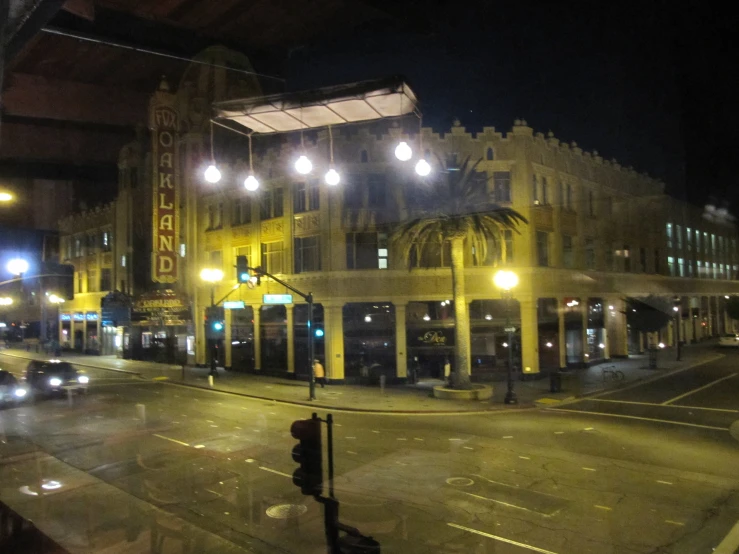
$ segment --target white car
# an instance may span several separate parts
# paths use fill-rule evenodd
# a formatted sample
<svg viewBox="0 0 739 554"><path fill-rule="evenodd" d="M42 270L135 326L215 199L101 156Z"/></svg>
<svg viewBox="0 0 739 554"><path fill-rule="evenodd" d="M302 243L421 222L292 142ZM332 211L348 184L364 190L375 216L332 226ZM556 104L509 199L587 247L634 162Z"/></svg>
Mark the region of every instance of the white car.
<svg viewBox="0 0 739 554"><path fill-rule="evenodd" d="M735 334L725 334L720 337L719 342L719 346L724 347L739 347L739 335Z"/></svg>

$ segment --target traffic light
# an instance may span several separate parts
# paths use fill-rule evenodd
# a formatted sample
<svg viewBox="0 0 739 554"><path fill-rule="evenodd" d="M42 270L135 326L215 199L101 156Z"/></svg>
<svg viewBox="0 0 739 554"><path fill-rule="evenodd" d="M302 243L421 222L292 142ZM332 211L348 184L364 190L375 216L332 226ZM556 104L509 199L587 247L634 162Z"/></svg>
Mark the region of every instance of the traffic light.
<svg viewBox="0 0 739 554"><path fill-rule="evenodd" d="M314 419L304 420L296 420L291 427L291 436L300 441L292 450L292 457L294 461L299 463L300 467L293 472L293 483L300 488L303 495L317 496L322 494L323 471L322 464L321 429L321 421L314 415Z"/></svg>
<svg viewBox="0 0 739 554"><path fill-rule="evenodd" d="M236 262L237 282L242 283L246 283L250 280L251 276L248 266L248 261L247 257L243 255L236 256Z"/></svg>
<svg viewBox="0 0 739 554"><path fill-rule="evenodd" d="M206 307L206 319L205 323L206 331L206 339L219 340L225 339L225 316L223 308L218 306Z"/></svg>

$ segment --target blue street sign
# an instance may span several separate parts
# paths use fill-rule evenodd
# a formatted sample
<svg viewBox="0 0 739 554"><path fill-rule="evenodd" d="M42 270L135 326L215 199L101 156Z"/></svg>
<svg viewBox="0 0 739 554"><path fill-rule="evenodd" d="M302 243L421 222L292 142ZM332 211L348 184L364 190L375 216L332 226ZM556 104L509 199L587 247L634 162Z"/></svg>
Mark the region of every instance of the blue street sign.
<svg viewBox="0 0 739 554"><path fill-rule="evenodd" d="M226 309L244 309L245 307L245 302L243 301L224 301L223 304L223 308Z"/></svg>
<svg viewBox="0 0 739 554"><path fill-rule="evenodd" d="M263 294L263 304L293 304L293 295L289 294Z"/></svg>

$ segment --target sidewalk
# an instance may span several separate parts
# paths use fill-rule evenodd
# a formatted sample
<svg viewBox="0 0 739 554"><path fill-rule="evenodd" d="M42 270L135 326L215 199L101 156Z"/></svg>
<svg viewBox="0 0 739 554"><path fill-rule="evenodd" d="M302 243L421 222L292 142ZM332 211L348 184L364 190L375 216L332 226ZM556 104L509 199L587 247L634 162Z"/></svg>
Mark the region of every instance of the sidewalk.
<svg viewBox="0 0 739 554"><path fill-rule="evenodd" d="M648 369L647 355L636 356L570 372L562 380L562 392L550 393L550 380L547 375L540 379L513 382L520 404L508 406L502 402L507 389L505 381L492 383L494 390L493 399L484 401L460 401L435 399L432 395L432 387L442 383L436 380L426 380L414 385L401 385L389 386L382 390L377 386L329 385L324 389L316 386L316 400L308 401L308 382L219 370L212 389L272 401L327 409L395 413L455 413L508 410L555 404L581 396L621 387L675 370L706 362L721 356L712 343L683 347L682 362L675 362L675 353L671 348L659 352L658 369ZM210 388L208 381L208 368L187 367L184 372L181 366L118 359L112 356L64 355L63 359L79 366L112 371L147 380L159 380L193 387ZM28 359L43 359L45 355L23 350L1 350L0 354ZM602 368L612 368L624 373L623 381L604 381Z"/></svg>

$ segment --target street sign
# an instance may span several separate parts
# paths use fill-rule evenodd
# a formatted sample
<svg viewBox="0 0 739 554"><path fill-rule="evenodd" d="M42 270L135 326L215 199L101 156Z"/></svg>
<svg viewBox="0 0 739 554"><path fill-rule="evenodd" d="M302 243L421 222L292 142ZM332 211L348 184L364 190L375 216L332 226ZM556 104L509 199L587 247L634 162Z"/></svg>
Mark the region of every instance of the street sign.
<svg viewBox="0 0 739 554"><path fill-rule="evenodd" d="M293 295L289 294L263 294L263 304L293 304Z"/></svg>
<svg viewBox="0 0 739 554"><path fill-rule="evenodd" d="M223 308L226 309L232 309L230 310L239 309L244 309L245 305L244 301L224 301L223 304Z"/></svg>
<svg viewBox="0 0 739 554"><path fill-rule="evenodd" d="M516 330L516 328L511 326L512 327L508 327L504 328L504 331L508 333L514 333Z"/></svg>

